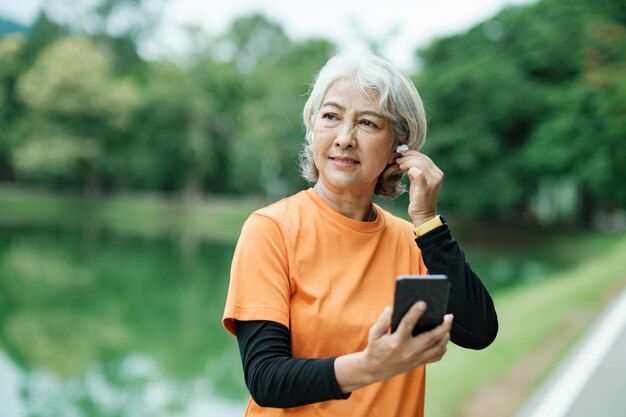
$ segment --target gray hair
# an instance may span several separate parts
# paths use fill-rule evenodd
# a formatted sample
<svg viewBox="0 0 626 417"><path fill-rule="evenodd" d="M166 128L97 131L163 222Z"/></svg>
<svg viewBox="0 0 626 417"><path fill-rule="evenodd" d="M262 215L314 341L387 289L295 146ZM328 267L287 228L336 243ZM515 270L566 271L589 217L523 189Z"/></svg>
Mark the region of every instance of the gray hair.
<svg viewBox="0 0 626 417"><path fill-rule="evenodd" d="M303 117L306 130L306 143L300 158L300 166L303 177L309 181L316 182L319 178L319 172L313 160L312 145L312 128L325 96L332 84L340 78L352 78L365 94L378 102L379 109L386 118L394 123L396 139L396 145L405 144L411 149L419 150L425 141L427 126L425 111L420 97L412 81L404 74L385 60L374 55L367 54L363 55L336 55L325 64L316 77L303 111ZM385 197L397 197L406 191L406 187L400 183L403 173L396 164L389 164L379 177L374 191L375 195Z"/></svg>

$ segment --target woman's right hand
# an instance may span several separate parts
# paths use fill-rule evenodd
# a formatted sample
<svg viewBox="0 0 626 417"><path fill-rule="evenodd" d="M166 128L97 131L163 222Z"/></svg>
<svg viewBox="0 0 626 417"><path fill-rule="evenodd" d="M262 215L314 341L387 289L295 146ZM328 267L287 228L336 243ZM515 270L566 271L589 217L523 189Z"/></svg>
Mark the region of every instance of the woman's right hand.
<svg viewBox="0 0 626 417"><path fill-rule="evenodd" d="M442 324L427 332L422 333L417 336L412 336L412 330L426 309L426 304L421 301L412 306L403 318L395 332L389 333L391 322L391 307L386 307L375 324L369 329L368 344L364 351L339 357L335 361L335 370L337 381L342 392L346 393L367 385L387 379L411 370L419 366L440 360L446 352L446 346L450 338L450 334L453 318L451 314L446 315Z"/></svg>
<svg viewBox="0 0 626 417"><path fill-rule="evenodd" d="M419 319L426 310L426 303L417 301L409 310L403 318L394 333L388 333L391 322L392 311L390 307L386 307L376 323L370 328L367 346L365 350L365 362L377 379L384 380L408 371L422 365L440 360L446 352L446 347L449 340L452 321L452 315L445 315L443 323L430 331L422 333L416 337L412 336L412 331Z"/></svg>

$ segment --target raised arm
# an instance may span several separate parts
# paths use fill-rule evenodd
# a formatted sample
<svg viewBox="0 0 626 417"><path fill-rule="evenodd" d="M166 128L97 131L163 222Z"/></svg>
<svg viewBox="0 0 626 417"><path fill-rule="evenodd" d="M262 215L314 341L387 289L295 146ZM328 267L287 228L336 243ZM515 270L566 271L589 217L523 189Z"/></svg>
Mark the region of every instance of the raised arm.
<svg viewBox="0 0 626 417"><path fill-rule="evenodd" d="M416 239L416 242L421 249L424 262L431 274L446 274L451 282L451 289L449 301L449 313L453 314L455 318L451 333L451 341L456 344L465 348L476 349L482 349L490 345L494 340L498 331L498 323L496 311L491 297L484 285L465 260L465 256L457 241L453 239L447 225L436 229Z"/></svg>

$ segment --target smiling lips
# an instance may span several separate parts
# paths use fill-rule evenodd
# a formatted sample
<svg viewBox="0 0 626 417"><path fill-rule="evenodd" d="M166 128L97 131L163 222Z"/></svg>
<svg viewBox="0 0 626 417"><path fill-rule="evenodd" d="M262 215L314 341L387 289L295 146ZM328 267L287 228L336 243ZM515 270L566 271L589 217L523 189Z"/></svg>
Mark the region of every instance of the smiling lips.
<svg viewBox="0 0 626 417"><path fill-rule="evenodd" d="M358 160L345 156L332 156L328 158L335 162L339 165L347 166L359 164L360 163Z"/></svg>

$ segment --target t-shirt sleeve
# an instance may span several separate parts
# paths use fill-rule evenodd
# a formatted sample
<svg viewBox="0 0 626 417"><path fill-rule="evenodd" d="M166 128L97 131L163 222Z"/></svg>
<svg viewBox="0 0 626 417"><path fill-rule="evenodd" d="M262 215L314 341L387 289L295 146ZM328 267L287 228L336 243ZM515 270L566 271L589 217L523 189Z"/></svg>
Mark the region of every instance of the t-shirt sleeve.
<svg viewBox="0 0 626 417"><path fill-rule="evenodd" d="M232 262L229 288L222 322L224 327L232 334L236 334L234 320L246 321L257 320L275 321L289 328L289 308L290 290L288 256L283 234L279 226L273 218L255 212L245 222L234 253Z"/></svg>

